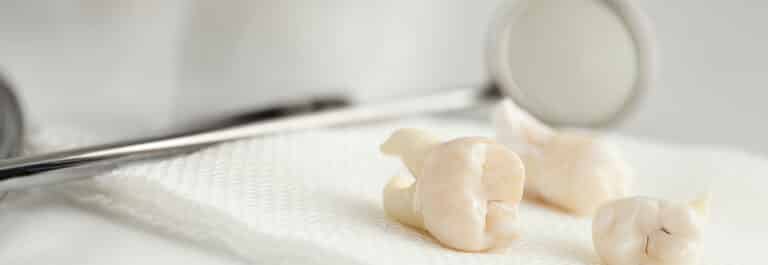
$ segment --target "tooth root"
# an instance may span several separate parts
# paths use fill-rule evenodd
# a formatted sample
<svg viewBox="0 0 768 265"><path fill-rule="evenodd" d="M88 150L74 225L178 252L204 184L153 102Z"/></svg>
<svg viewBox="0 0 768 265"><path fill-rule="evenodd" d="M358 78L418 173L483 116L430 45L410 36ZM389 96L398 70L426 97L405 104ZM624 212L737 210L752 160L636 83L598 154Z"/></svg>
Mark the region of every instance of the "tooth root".
<svg viewBox="0 0 768 265"><path fill-rule="evenodd" d="M440 143L439 138L423 130L410 128L396 130L380 147L380 151L384 154L399 157L414 177L417 179L422 172L423 161L427 154L432 148Z"/></svg>
<svg viewBox="0 0 768 265"><path fill-rule="evenodd" d="M413 179L410 179L399 175L393 177L385 187L383 193L383 206L387 214L398 221L409 226L420 229L424 229L423 219L420 213L414 209L414 195L415 187Z"/></svg>
<svg viewBox="0 0 768 265"><path fill-rule="evenodd" d="M496 108L492 114L492 119L495 127L497 127L497 133L504 135L499 137L505 144L512 145L521 140L527 144L540 144L545 142L552 138L555 133L552 129L542 123L520 108L510 100L506 99L501 102Z"/></svg>

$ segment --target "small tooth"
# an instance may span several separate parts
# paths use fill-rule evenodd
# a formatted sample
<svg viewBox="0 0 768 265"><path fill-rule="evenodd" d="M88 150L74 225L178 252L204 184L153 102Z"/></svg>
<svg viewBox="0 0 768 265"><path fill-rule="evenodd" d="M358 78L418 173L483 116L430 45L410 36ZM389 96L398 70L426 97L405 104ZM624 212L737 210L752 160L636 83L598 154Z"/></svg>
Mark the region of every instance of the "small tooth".
<svg viewBox="0 0 768 265"><path fill-rule="evenodd" d="M648 198L634 197L614 201L606 204L599 209L593 222L593 244L604 265L695 265L698 260L701 228L698 224L697 215L690 215L693 207L680 203L674 203ZM603 221L609 214L615 221L611 223ZM668 227L663 224L664 220L675 225ZM613 225L614 229L604 229L609 225ZM650 207L655 205L659 207Z"/></svg>

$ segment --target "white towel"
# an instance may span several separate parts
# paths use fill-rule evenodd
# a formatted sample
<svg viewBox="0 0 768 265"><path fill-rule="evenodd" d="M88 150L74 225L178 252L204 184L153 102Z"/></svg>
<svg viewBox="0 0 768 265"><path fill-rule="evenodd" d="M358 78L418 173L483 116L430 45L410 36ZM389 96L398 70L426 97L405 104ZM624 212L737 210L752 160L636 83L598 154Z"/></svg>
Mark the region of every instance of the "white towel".
<svg viewBox="0 0 768 265"><path fill-rule="evenodd" d="M378 154L378 146L393 129L404 126L425 128L447 137L471 135L493 135L486 123L439 120L418 120L312 131L256 138L218 145L198 152L165 160L132 165L89 180L48 188L52 192L61 192L80 202L174 234L184 239L203 242L258 263L271 264L509 264L515 265L599 264L591 242L591 219L573 217L527 201L521 206L522 237L507 248L490 253L465 253L443 248L426 235L401 225L386 217L381 207L381 191L387 180L402 168L400 162ZM620 137L612 137L637 171L636 193L674 198L692 197L698 192L708 189L714 193L713 218L708 233L704 265L761 264L764 254L757 251L767 243L768 197L763 190L768 182L768 160L742 153L710 149L656 144ZM70 130L50 129L32 138L32 146L41 151L88 143L87 135Z"/></svg>

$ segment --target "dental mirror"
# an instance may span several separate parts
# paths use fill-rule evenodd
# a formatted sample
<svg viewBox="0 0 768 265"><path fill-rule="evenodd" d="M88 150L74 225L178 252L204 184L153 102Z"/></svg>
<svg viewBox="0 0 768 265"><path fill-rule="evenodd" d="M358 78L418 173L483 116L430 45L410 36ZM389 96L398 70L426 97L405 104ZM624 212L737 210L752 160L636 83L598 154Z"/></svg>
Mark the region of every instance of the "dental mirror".
<svg viewBox="0 0 768 265"><path fill-rule="evenodd" d="M622 120L631 109L654 77L655 63L655 47L648 21L629 0L517 0L505 7L492 29L487 55L487 63L494 79L507 95L524 109L541 120L555 126L597 127L612 125Z"/></svg>
<svg viewBox="0 0 768 265"><path fill-rule="evenodd" d="M623 119L636 104L638 98L653 79L655 67L655 48L648 22L630 0L519 0L506 7L492 27L486 59L493 80L488 88L475 87L442 91L432 95L403 98L377 104L356 104L345 97L313 99L263 110L234 122L223 122L216 127L194 132L77 149L32 156L0 160L0 193L94 176L127 163L189 152L218 143L269 134L395 118L408 115L459 110L497 102L506 95L532 114L552 125L587 127L596 127L615 124ZM0 159L17 155L20 148L23 126L20 107L7 82L0 82Z"/></svg>

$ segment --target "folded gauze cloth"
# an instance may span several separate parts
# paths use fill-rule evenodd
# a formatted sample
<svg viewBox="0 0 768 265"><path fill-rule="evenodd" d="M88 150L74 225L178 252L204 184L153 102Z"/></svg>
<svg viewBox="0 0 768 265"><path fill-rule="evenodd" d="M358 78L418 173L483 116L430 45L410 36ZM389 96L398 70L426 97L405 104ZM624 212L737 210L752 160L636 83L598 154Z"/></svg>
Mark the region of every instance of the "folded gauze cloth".
<svg viewBox="0 0 768 265"><path fill-rule="evenodd" d="M493 136L489 125L481 122L434 119L422 119L339 128L323 129L255 138L218 145L193 153L163 160L131 165L92 179L46 188L50 192L60 192L81 203L128 218L187 240L194 240L263 264L511 264L515 265L600 264L591 242L591 219L571 216L540 204L524 201L520 210L522 236L511 245L488 253L466 253L444 248L426 234L401 225L386 216L381 205L381 191L390 177L403 170L400 161L379 154L378 147L394 129L402 127L424 128L447 138L472 135ZM768 206L768 160L743 153L706 148L657 144L618 136L609 136L608 140L618 145L635 170L634 193L671 199L691 199L703 192L712 192L711 222L706 232L703 264L762 264L765 255L757 250L767 242ZM76 130L47 129L30 138L32 151L39 152L88 143L89 136Z"/></svg>

